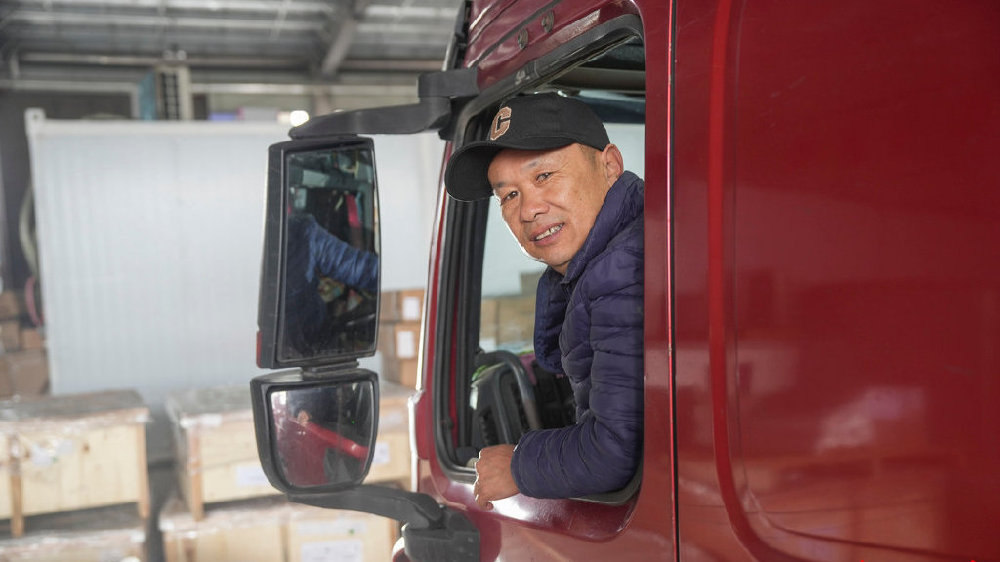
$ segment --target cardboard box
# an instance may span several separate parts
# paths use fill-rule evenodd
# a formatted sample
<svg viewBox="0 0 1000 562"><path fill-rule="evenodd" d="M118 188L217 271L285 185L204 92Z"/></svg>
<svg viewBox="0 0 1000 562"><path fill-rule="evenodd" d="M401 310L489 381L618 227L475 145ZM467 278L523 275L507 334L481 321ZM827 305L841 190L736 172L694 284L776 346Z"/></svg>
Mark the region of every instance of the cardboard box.
<svg viewBox="0 0 1000 562"><path fill-rule="evenodd" d="M206 503L221 502L278 494L277 490L270 485L262 469L258 454L249 391L243 384L217 387L191 389L172 394L166 399L166 410L172 424L180 489L192 515L197 519L203 517Z"/></svg>
<svg viewBox="0 0 1000 562"><path fill-rule="evenodd" d="M403 360L408 359L416 359L419 353L420 335L421 324L417 322L401 322L397 323L382 323L379 328L378 349L386 358Z"/></svg>
<svg viewBox="0 0 1000 562"><path fill-rule="evenodd" d="M535 304L535 296L525 296L503 297L497 299L497 346L519 346L525 349L533 349L533 343Z"/></svg>
<svg viewBox="0 0 1000 562"><path fill-rule="evenodd" d="M480 305L480 329L479 338L480 346L485 350L493 350L497 348L497 344L499 340L498 325L499 304L497 300L493 298L483 298Z"/></svg>
<svg viewBox="0 0 1000 562"><path fill-rule="evenodd" d="M49 384L49 371L47 357L43 350L28 350L11 353L0 354L0 398L8 398L14 396L38 396L48 392Z"/></svg>
<svg viewBox="0 0 1000 562"><path fill-rule="evenodd" d="M148 517L150 504L146 461L145 424L149 418L149 412L137 392L123 390L85 394L38 397L0 402L0 437L8 444L2 454L2 470L0 476L0 518L11 518L11 533L16 537L24 534L24 516L135 502L141 517Z"/></svg>
<svg viewBox="0 0 1000 562"><path fill-rule="evenodd" d="M326 509L291 503L279 498L246 500L212 507L207 510L203 519L195 520L185 509L179 498L175 497L166 502L160 514L159 525L162 535L166 562L314 562L322 560L339 560L357 562L389 560L397 534L395 522L389 519L359 512Z"/></svg>
<svg viewBox="0 0 1000 562"><path fill-rule="evenodd" d="M379 421L377 438L371 467L365 481L366 483L395 482L405 489L410 489L412 458L409 437L409 421L408 402L414 392L412 388L386 381L380 382Z"/></svg>
<svg viewBox="0 0 1000 562"><path fill-rule="evenodd" d="M21 328L19 320L6 320L0 322L0 344L2 344L2 351L7 352L14 352L21 349Z"/></svg>
<svg viewBox="0 0 1000 562"><path fill-rule="evenodd" d="M389 323L404 322L421 322L423 315L423 307L425 292L422 288L394 291L385 291L381 292L380 313L380 321Z"/></svg>
<svg viewBox="0 0 1000 562"><path fill-rule="evenodd" d="M22 306L21 299L15 291L4 291L0 293L0 320L18 319L21 315L24 307Z"/></svg>
<svg viewBox="0 0 1000 562"><path fill-rule="evenodd" d="M146 524L130 506L113 506L80 511L68 512L38 516L30 520L32 530L21 538L0 539L0 562L116 562L133 560L137 562L147 559L147 545ZM3 535L9 535L9 529L3 529Z"/></svg>
<svg viewBox="0 0 1000 562"><path fill-rule="evenodd" d="M20 344L22 350L28 350L45 349L45 344L44 339L39 330L34 328L25 328L20 330Z"/></svg>
<svg viewBox="0 0 1000 562"><path fill-rule="evenodd" d="M419 360L415 358L402 360L385 357L383 357L382 366L380 377L382 381L388 381L402 385L412 389L416 388L419 375Z"/></svg>

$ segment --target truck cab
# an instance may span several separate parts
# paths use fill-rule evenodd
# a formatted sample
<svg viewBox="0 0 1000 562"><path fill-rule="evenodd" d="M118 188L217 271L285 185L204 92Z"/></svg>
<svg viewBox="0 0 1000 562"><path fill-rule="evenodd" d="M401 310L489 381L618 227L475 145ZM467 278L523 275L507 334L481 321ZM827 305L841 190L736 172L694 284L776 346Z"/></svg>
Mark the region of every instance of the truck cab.
<svg viewBox="0 0 1000 562"><path fill-rule="evenodd" d="M418 104L329 114L300 126L271 148L259 326L259 365L289 369L252 382L260 457L271 482L295 501L379 513L405 522L396 560L1000 560L1000 410L1000 110L999 11L994 2L805 2L718 0L477 0L462 4L443 71L422 76ZM294 313L290 257L297 252L289 218L302 211L365 254L379 255L377 162L391 162L363 135L437 131L447 144L444 155L484 136L505 99L551 91L582 100L595 109L625 157L625 168L644 178L644 423L642 465L625 488L584 498L540 499L517 495L482 511L473 499L474 460L483 446L516 442L525 432L574 424L572 394L565 379L533 362L534 285L545 266L524 257L507 231L495 200L459 202L440 190L432 240L417 391L410 403L414 480L411 492L364 484L377 424L378 374L358 368L357 360L376 351L378 292L349 286L356 305L332 311L312 332L322 341L302 345L301 315ZM329 207L346 195L358 213L331 213Z"/></svg>

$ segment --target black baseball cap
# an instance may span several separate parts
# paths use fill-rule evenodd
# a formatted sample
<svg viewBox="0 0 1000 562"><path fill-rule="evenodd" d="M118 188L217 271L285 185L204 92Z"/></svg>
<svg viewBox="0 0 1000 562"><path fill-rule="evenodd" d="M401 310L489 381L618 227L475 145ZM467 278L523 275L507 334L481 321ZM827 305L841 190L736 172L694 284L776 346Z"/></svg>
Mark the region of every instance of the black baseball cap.
<svg viewBox="0 0 1000 562"><path fill-rule="evenodd" d="M491 124L487 140L473 142L463 146L450 157L445 173L445 182L448 193L457 200L472 201L489 197L493 192L487 177L488 167L497 153L504 149L537 150L548 150L578 143L602 150L610 143L604 124L593 110L584 102L552 93L515 97L503 104L496 114Z"/></svg>

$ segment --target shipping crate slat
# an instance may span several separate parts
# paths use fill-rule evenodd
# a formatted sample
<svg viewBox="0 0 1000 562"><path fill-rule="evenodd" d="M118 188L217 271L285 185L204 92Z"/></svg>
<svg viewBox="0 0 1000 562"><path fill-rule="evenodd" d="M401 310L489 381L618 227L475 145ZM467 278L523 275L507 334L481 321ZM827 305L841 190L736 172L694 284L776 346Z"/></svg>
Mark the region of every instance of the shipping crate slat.
<svg viewBox="0 0 1000 562"><path fill-rule="evenodd" d="M203 519L195 520L176 495L165 503L159 517L159 525L163 539L166 562L314 562L320 560L349 560L361 562L390 560L392 547L398 536L396 522L390 519L358 512L325 509L291 503L279 498L261 498L215 505L207 508Z"/></svg>
<svg viewBox="0 0 1000 562"><path fill-rule="evenodd" d="M28 522L29 531L24 537L0 539L0 562L99 562L132 560L147 560L146 522L140 518L133 507L128 504L68 512L62 512L29 517ZM2 528L0 534L11 535L9 528Z"/></svg>
<svg viewBox="0 0 1000 562"><path fill-rule="evenodd" d="M32 515L70 511L117 504L136 503L140 517L148 517L150 508L145 442L145 424L150 414L136 391L110 391L97 393L40 397L25 400L0 402L0 435L6 450L1 452L3 474L0 478L0 518L10 518L12 536L20 536L25 532L24 517Z"/></svg>
<svg viewBox="0 0 1000 562"><path fill-rule="evenodd" d="M205 516L206 504L277 495L278 491L271 486L263 472L257 451L249 393L245 386L229 386L193 389L170 395L166 402L167 413L172 421L177 460L179 486L188 510L197 521Z"/></svg>

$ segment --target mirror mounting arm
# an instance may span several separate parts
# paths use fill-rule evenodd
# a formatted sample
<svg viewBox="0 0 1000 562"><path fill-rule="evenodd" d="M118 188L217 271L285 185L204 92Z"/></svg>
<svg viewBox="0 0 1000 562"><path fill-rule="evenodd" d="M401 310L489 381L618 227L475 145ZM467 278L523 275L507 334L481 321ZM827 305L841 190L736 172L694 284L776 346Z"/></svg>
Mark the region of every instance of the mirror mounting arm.
<svg viewBox="0 0 1000 562"><path fill-rule="evenodd" d="M428 131L437 131L445 139L453 132L452 119L466 102L479 93L477 80L478 72L476 68L461 68L422 74L418 80L418 103L412 104L334 112L314 118L290 130L289 137L297 140L330 137L341 135L380 134L410 134Z"/></svg>
<svg viewBox="0 0 1000 562"><path fill-rule="evenodd" d="M479 560L479 532L464 514L439 505L430 495L374 485L361 485L344 491L322 494L288 495L289 500L324 508L341 509L366 512L398 520L404 523L403 534L406 551L409 558L415 561L471 562Z"/></svg>

